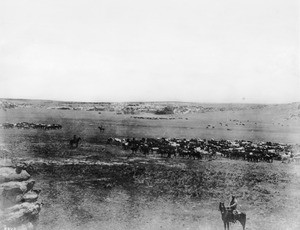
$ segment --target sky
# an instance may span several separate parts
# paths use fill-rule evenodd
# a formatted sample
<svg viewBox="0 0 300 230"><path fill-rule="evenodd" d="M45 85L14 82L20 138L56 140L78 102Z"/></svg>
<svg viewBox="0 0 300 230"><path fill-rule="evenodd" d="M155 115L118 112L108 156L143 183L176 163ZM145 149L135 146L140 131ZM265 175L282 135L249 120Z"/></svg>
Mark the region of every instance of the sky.
<svg viewBox="0 0 300 230"><path fill-rule="evenodd" d="M132 0L1 0L0 5L0 98L16 98L85 101L181 101L216 103L286 103L300 101L299 31L300 25L298 0L153 0L149 1Z"/></svg>

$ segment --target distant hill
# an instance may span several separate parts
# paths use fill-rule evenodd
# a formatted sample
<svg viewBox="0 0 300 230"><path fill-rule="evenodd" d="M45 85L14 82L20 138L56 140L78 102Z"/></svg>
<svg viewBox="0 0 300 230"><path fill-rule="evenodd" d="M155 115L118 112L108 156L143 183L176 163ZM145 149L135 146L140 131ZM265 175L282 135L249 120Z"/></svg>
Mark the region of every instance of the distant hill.
<svg viewBox="0 0 300 230"><path fill-rule="evenodd" d="M52 109L97 111L105 111L116 112L119 114L129 114L150 113L163 115L166 114L177 114L200 113L204 113L218 111L230 111L253 110L271 109L275 111L284 111L290 115L286 119L291 119L300 116L300 102L296 102L287 104L246 104L224 103L205 103L168 101L164 102L84 102L64 101L42 100L20 99L11 99L0 99L0 109L12 109L20 107L28 107ZM171 110L166 111L166 108L172 108L172 112Z"/></svg>

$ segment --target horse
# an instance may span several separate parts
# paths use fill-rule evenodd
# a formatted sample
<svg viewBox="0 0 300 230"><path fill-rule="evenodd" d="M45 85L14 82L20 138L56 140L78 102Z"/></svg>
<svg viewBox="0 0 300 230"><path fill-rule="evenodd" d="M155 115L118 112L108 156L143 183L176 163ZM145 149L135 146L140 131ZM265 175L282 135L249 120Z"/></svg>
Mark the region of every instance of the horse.
<svg viewBox="0 0 300 230"><path fill-rule="evenodd" d="M76 137L76 136L75 134L72 140L70 140L69 144L70 142L70 147L72 148L75 144L75 148L77 148L79 143L80 140L81 142L81 138L80 137Z"/></svg>
<svg viewBox="0 0 300 230"><path fill-rule="evenodd" d="M100 132L104 132L105 130L105 129L102 125L98 127L98 128Z"/></svg>
<svg viewBox="0 0 300 230"><path fill-rule="evenodd" d="M221 212L222 218L224 225L224 229L226 230L226 227L229 230L229 223L234 223L233 214L231 209L226 208L223 202L220 202L219 205L219 211ZM241 224L243 228L243 230L245 230L246 220L246 214L242 212L237 214L236 213L235 219L239 221Z"/></svg>

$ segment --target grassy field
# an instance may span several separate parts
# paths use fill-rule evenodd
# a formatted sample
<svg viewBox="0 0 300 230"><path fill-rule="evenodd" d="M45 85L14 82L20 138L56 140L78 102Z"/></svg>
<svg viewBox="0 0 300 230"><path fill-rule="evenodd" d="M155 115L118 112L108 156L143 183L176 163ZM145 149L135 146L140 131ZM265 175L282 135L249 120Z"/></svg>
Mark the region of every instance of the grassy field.
<svg viewBox="0 0 300 230"><path fill-rule="evenodd" d="M69 138L74 134L80 135L87 143L95 143L109 137L118 137L122 138L133 137L167 137L190 138L198 137L203 138L227 139L231 140L238 139L242 139L256 141L270 141L282 143L299 143L300 137L300 119L286 120L291 114L300 112L290 107L284 106L273 107L264 109L255 109L238 111L212 112L181 115L159 116L147 114L142 114L138 116L151 117L172 117L176 119L172 120L160 120L134 119L132 115L117 115L113 112L102 112L101 114L93 111L76 111L56 110L40 108L23 108L11 109L6 111L0 110L0 123L9 122L14 123L24 121L38 123L57 123L64 126L61 132L55 132L55 134L64 140ZM106 129L104 133L100 134L97 127L102 124ZM30 130L28 134L36 135L38 133L34 130ZM28 131L20 130L15 134L19 133L21 134ZM0 136L5 139L5 134ZM45 134L40 132L39 134Z"/></svg>
<svg viewBox="0 0 300 230"><path fill-rule="evenodd" d="M222 223L218 209L218 203L223 200L228 204L231 193L237 194L240 205L240 210L247 213L246 229L299 229L300 195L300 165L292 164L283 164L277 161L273 163L254 163L220 158L213 161L203 161L180 159L162 159L156 156L133 156L119 147L106 145L107 137L168 137L189 138L240 139L256 141L269 141L283 143L300 143L300 129L299 120L286 120L295 111L289 106L274 106L270 108L220 112L222 111L193 114L170 115L174 120L158 120L136 119L129 115L118 115L113 112L78 111L56 110L41 108L21 108L0 110L0 123L9 122L57 123L63 126L62 130L0 129L0 155L28 162L32 165L30 172L43 190L41 196L45 204L40 219L40 229L95 229L102 224L105 229L222 229ZM75 133L83 139L78 149L69 149L68 142ZM163 117L149 114L140 114L139 117ZM105 127L105 133L100 133L98 129L99 124ZM236 223L232 229L242 229Z"/></svg>

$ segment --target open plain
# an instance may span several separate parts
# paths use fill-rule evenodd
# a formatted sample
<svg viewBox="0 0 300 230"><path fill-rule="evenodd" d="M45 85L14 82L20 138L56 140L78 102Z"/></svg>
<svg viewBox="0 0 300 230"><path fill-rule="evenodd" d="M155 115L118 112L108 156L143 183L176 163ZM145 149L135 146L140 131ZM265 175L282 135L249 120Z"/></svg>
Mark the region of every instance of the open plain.
<svg viewBox="0 0 300 230"><path fill-rule="evenodd" d="M244 140L256 142L274 142L295 145L300 143L300 114L299 103L279 105L199 105L184 103L146 104L140 103L121 105L102 104L101 106L81 103L51 102L39 101L8 100L0 111L0 124L24 122L39 124L60 124L63 128L51 130L23 128L0 128L0 150L1 156L28 164L28 170L42 190L41 195L44 205L40 214L38 229L137 229L201 229L208 230L223 229L223 223L218 208L219 202L229 203L232 193L238 197L239 205L238 209L247 214L246 229L251 230L286 229L295 230L300 228L300 165L294 162L287 164L275 159L273 163L261 162L248 162L241 159L235 160L225 158L219 155L213 160L204 159L198 160L176 157L166 158L154 153L145 156L139 152L134 154L118 145L107 143L107 139L111 137L122 139L127 138L194 138L222 140ZM69 143L74 134L81 137L78 148L70 148ZM154 111L165 107L171 105L175 112L171 114L158 114ZM240 223L232 224L230 229L242 229ZM106 129L100 133L98 126L102 126Z"/></svg>

